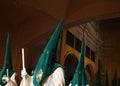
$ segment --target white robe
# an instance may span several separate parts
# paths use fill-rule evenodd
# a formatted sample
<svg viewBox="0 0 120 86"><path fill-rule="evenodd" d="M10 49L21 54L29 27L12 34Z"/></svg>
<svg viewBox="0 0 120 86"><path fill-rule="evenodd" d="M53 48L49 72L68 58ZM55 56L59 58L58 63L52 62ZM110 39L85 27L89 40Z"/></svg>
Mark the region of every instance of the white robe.
<svg viewBox="0 0 120 86"><path fill-rule="evenodd" d="M42 86L65 86L64 73L63 69L60 67L58 68L49 76L43 81ZM24 81L23 78L20 84L20 86L34 86L33 83L33 76L26 75L25 81L26 85L24 85Z"/></svg>
<svg viewBox="0 0 120 86"><path fill-rule="evenodd" d="M24 77L21 81L20 86L34 86L32 82L32 78L34 77L28 75L24 76ZM24 79L25 79L25 80L24 81Z"/></svg>
<svg viewBox="0 0 120 86"><path fill-rule="evenodd" d="M9 80L5 86L17 86L17 83L15 79L16 75L16 73L14 73Z"/></svg>

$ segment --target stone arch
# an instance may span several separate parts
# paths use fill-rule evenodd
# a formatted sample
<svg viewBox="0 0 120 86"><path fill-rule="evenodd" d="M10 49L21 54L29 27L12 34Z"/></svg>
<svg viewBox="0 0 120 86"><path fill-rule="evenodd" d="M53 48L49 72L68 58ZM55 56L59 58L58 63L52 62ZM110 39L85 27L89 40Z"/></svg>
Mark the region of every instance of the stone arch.
<svg viewBox="0 0 120 86"><path fill-rule="evenodd" d="M92 64L86 64L85 68L85 72L87 79L91 82L89 83L93 84L95 75L94 70L95 70Z"/></svg>
<svg viewBox="0 0 120 86"><path fill-rule="evenodd" d="M79 53L74 52L76 51L73 52L72 50L67 50L69 51L66 51L64 56L64 60L62 59L63 60L63 64L61 65L63 65L65 74L66 86L68 86L68 84L71 80L72 79L75 72L76 68L78 64L79 58ZM84 66L86 75L90 81L91 85L93 83L95 75L96 70L95 63L93 62L89 59L85 57ZM67 68L66 67L68 67L68 71Z"/></svg>

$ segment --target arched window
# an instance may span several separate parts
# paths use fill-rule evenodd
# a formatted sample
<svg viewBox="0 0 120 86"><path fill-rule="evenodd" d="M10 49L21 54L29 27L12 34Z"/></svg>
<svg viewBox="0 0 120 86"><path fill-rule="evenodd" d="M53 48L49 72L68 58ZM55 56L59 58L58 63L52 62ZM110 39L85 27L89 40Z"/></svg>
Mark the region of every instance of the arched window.
<svg viewBox="0 0 120 86"><path fill-rule="evenodd" d="M68 85L72 79L76 69L78 62L77 58L73 55L71 54L69 54L66 58L64 65L65 77L66 82L66 86L68 86Z"/></svg>

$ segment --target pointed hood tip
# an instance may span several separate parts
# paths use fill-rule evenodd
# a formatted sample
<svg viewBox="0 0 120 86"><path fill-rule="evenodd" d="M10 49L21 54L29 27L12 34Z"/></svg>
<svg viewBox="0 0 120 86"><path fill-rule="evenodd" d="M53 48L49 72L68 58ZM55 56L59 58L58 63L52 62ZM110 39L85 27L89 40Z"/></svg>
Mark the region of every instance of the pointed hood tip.
<svg viewBox="0 0 120 86"><path fill-rule="evenodd" d="M62 17L59 21L58 25L61 24L63 24L63 19Z"/></svg>
<svg viewBox="0 0 120 86"><path fill-rule="evenodd" d="M8 32L8 36L10 36L10 32Z"/></svg>
<svg viewBox="0 0 120 86"><path fill-rule="evenodd" d="M59 24L61 27L63 23L63 19L62 17L59 21L59 22L56 28L58 28Z"/></svg>
<svg viewBox="0 0 120 86"><path fill-rule="evenodd" d="M8 31L7 40L11 39L10 38L10 33Z"/></svg>
<svg viewBox="0 0 120 86"><path fill-rule="evenodd" d="M63 21L64 20L63 17L59 20Z"/></svg>
<svg viewBox="0 0 120 86"><path fill-rule="evenodd" d="M57 45L57 44L59 37L62 26L62 24L63 20L61 19L58 24L53 34L48 42L47 46L45 47L44 51L54 49Z"/></svg>
<svg viewBox="0 0 120 86"><path fill-rule="evenodd" d="M6 46L7 48L10 43L10 33L8 32L6 44Z"/></svg>
<svg viewBox="0 0 120 86"><path fill-rule="evenodd" d="M8 32L8 35L10 35L10 32Z"/></svg>
<svg viewBox="0 0 120 86"><path fill-rule="evenodd" d="M7 58L9 54L11 57L11 47L10 43L11 45L10 40L10 33L8 33L7 40L6 39L6 43L5 56L7 62Z"/></svg>

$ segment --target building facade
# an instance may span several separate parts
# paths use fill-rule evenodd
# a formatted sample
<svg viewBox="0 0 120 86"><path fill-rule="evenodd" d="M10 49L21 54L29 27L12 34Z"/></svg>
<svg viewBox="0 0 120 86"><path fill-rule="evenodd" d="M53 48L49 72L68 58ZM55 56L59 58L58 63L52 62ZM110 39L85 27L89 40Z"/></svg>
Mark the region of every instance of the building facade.
<svg viewBox="0 0 120 86"><path fill-rule="evenodd" d="M80 59L80 55L81 45L83 37L83 33L84 31L85 47L85 62L84 60L85 72L86 74L88 79L90 80L91 84L94 82L94 79L97 68L96 66L98 58L97 49L98 51L97 46L98 39L96 29L97 27L91 23L87 23L85 24L79 25L69 28L62 30L61 33L60 39L59 41L57 59L61 64L64 68L65 72L65 74L68 79L65 79L69 81L68 82L72 79L73 76L79 60Z"/></svg>

